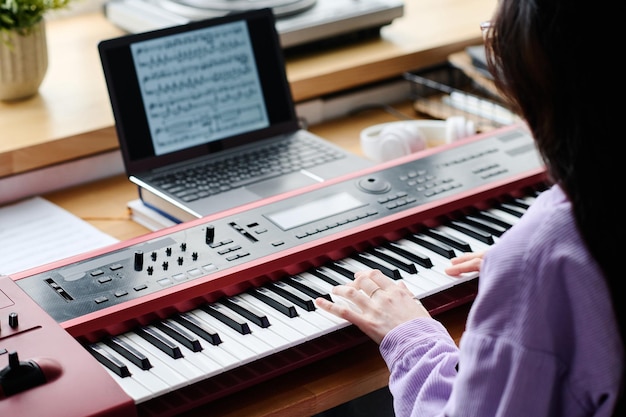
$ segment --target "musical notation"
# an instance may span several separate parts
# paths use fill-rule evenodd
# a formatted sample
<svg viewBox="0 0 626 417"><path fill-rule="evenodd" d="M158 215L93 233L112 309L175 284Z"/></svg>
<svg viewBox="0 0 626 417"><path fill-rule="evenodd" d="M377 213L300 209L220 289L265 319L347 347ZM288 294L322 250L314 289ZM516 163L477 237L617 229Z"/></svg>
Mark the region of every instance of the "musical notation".
<svg viewBox="0 0 626 417"><path fill-rule="evenodd" d="M156 154L162 154L268 126L269 121L246 22L235 22L227 24L132 44L131 49Z"/></svg>

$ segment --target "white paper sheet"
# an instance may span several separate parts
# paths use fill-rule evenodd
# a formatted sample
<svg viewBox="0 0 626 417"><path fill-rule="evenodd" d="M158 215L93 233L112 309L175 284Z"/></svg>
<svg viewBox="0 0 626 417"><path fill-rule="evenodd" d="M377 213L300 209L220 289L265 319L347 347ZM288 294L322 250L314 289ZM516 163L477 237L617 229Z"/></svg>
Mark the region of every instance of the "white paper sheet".
<svg viewBox="0 0 626 417"><path fill-rule="evenodd" d="M10 205L0 207L0 274L7 275L102 247L119 241L104 233L90 224L69 212L41 197L35 197Z"/></svg>

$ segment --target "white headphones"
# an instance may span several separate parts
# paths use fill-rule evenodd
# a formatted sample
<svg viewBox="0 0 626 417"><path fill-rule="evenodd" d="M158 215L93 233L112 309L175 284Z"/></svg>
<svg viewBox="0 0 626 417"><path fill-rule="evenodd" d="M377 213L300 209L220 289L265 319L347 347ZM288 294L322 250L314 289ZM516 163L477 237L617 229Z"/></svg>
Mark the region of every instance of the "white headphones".
<svg viewBox="0 0 626 417"><path fill-rule="evenodd" d="M474 122L467 120L461 116L454 116L444 120L422 120L404 121L384 123L371 126L362 131L360 138L362 152L368 158L378 163L387 161L432 147L447 143L451 143L476 133Z"/></svg>

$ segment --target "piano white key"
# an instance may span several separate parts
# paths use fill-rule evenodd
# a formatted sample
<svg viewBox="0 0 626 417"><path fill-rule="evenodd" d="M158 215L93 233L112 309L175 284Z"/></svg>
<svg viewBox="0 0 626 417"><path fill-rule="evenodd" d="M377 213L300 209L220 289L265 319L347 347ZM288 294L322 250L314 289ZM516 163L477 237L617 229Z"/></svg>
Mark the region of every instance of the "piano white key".
<svg viewBox="0 0 626 417"><path fill-rule="evenodd" d="M519 217L513 215L496 207L486 210L500 217L501 217L512 224L514 224L518 222L519 221Z"/></svg>
<svg viewBox="0 0 626 417"><path fill-rule="evenodd" d="M122 378L108 368L104 367L105 370L112 378L124 391L127 394L132 398L135 403L139 403L155 397L156 397L158 393L154 393L149 390L135 379L131 377L127 378Z"/></svg>
<svg viewBox="0 0 626 417"><path fill-rule="evenodd" d="M204 348L201 353L207 356L219 364L223 370L231 369L235 367L241 363L240 359L233 355L231 351L227 350L227 346L222 343L218 345L214 345L207 343L203 344ZM228 347L232 346L232 344L228 344Z"/></svg>
<svg viewBox="0 0 626 417"><path fill-rule="evenodd" d="M199 351L194 351L183 345L181 349L186 360L188 361L201 370L204 378L208 378L222 372L223 368L220 363L216 361L210 356L210 352L203 349Z"/></svg>

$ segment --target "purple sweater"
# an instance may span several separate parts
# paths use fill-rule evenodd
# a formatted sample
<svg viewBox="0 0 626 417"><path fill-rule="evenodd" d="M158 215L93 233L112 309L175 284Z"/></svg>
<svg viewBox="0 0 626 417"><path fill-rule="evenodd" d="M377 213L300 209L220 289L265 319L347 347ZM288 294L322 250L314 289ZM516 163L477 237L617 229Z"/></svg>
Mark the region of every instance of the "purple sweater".
<svg viewBox="0 0 626 417"><path fill-rule="evenodd" d="M610 416L624 364L624 348L619 339L608 290L597 265L586 249L575 226L570 204L559 187L553 187L540 195L520 221L485 255L480 277L478 295L469 314L465 331L457 347L446 330L438 321L428 318L417 319L399 326L389 333L381 343L380 350L391 372L389 387L393 395L396 417L461 416L545 417Z"/></svg>

